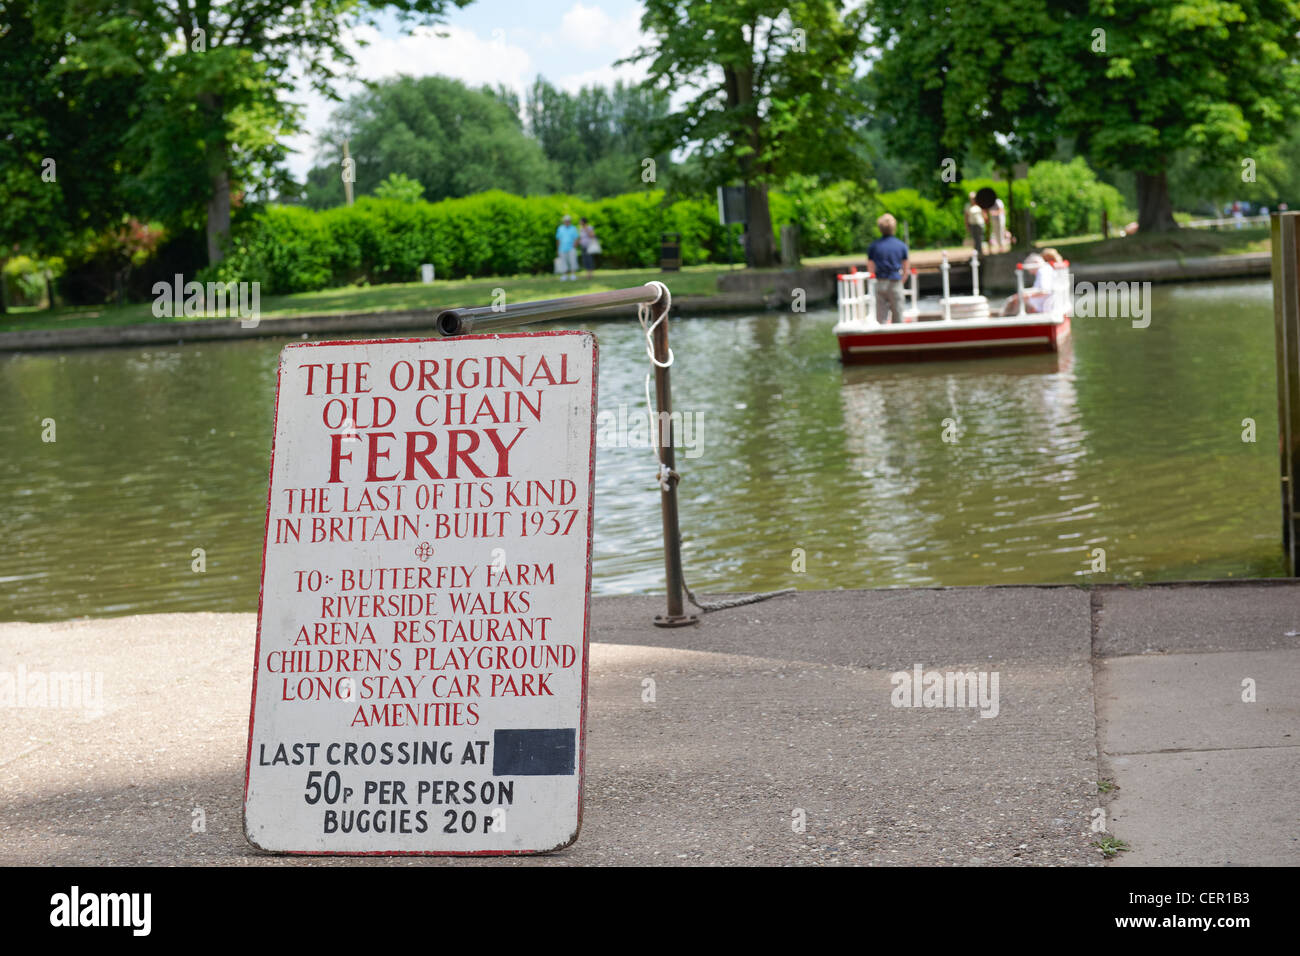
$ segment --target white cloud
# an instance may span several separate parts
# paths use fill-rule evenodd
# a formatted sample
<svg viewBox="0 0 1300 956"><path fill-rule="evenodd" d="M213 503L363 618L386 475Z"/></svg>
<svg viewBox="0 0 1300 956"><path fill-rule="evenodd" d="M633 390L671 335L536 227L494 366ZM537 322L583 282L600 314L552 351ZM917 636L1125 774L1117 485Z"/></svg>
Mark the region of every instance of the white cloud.
<svg viewBox="0 0 1300 956"><path fill-rule="evenodd" d="M616 58L629 52L639 43L641 36L639 26L642 12L639 6L632 9L620 19L612 19L602 8L586 6L579 0L562 16L558 40L562 46L568 45L584 51L613 51Z"/></svg>
<svg viewBox="0 0 1300 956"><path fill-rule="evenodd" d="M369 46L357 50L358 74L365 79L376 79L404 73L414 75L440 74L460 79L473 86L502 84L522 90L532 69L532 59L522 47L508 43L504 29L494 30L492 36L484 38L469 30L452 26L418 27L410 34L387 38L368 26L355 31L358 37L369 41Z"/></svg>
<svg viewBox="0 0 1300 956"><path fill-rule="evenodd" d="M611 18L602 8L586 6L579 0L563 15L558 33L552 42L561 49L574 49L586 52L599 51L607 57L607 64L572 73L561 74L552 79L557 87L573 93L584 86L613 84L617 80L634 83L643 80L647 74L644 63L614 65L618 61L632 53L645 42L639 26L643 11L637 4L619 19Z"/></svg>

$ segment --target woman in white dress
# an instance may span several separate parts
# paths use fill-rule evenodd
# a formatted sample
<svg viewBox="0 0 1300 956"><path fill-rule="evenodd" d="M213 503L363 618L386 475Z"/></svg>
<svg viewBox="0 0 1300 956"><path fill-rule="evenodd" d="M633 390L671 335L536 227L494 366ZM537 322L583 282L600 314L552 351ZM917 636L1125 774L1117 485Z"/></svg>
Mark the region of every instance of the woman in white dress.
<svg viewBox="0 0 1300 956"><path fill-rule="evenodd" d="M1063 262L1063 258L1058 251L1053 248L1043 249L1042 254L1032 253L1021 263L1025 271L1034 270L1034 284L1024 292L1024 308L1026 313L1042 313L1051 312L1055 308L1057 279L1056 264ZM1009 316L1018 314L1020 305L1019 295L1013 295L1006 302L1002 315Z"/></svg>

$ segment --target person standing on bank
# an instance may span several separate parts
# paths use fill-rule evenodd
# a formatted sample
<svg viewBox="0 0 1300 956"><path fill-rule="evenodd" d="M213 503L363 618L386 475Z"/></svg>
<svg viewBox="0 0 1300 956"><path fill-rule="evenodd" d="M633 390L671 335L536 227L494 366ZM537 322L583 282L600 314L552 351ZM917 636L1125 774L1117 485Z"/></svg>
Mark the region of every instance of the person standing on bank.
<svg viewBox="0 0 1300 956"><path fill-rule="evenodd" d="M991 253L1003 252L1008 251L1008 245L1006 241L1006 207L1001 198L997 198L989 212L990 233L989 238L989 248Z"/></svg>
<svg viewBox="0 0 1300 956"><path fill-rule="evenodd" d="M562 222L556 231L556 249L555 270L561 282L568 278L576 282L577 276L577 253L575 247L579 234L578 228L574 226L570 215L566 214L562 218Z"/></svg>
<svg viewBox="0 0 1300 956"><path fill-rule="evenodd" d="M583 267L586 271L588 280L593 278L594 262L594 257L602 251L600 244L593 227L586 218L582 217L580 221L579 236L577 241L581 251L581 258Z"/></svg>
<svg viewBox="0 0 1300 956"><path fill-rule="evenodd" d="M904 281L909 269L907 245L896 237L897 221L891 214L885 213L876 221L881 237L872 242L867 250L868 268L876 275L876 315L879 323L903 322L904 292Z"/></svg>
<svg viewBox="0 0 1300 956"><path fill-rule="evenodd" d="M969 192L969 203L966 209L965 218L969 233L973 241L975 251L983 256L985 249L983 243L986 219L986 212L976 201L976 192Z"/></svg>

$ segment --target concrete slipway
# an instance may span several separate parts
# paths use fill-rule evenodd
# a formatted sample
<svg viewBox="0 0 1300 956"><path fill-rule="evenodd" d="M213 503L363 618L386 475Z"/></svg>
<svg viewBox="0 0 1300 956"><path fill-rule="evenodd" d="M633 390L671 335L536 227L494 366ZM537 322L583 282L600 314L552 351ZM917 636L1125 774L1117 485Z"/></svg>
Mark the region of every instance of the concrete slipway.
<svg viewBox="0 0 1300 956"><path fill-rule="evenodd" d="M1105 814L1106 832L1133 847L1110 864L1300 864L1300 581L1112 588L1028 587L809 592L709 615L697 627L660 631L649 624L662 599L620 596L594 600L584 823L578 843L554 856L473 862L477 865L665 864L1104 865L1091 824ZM182 614L0 626L0 671L102 671L103 713L35 707L8 708L0 748L0 865L92 864L464 865L466 860L282 858L254 851L243 839L240 819L255 620L252 614ZM973 709L891 707L890 672L922 668L998 672L999 714L986 720ZM642 701L645 678L654 679L654 703ZM206 831L192 832L196 809L204 814ZM1113 780L1119 789L1099 793L1098 780Z"/></svg>

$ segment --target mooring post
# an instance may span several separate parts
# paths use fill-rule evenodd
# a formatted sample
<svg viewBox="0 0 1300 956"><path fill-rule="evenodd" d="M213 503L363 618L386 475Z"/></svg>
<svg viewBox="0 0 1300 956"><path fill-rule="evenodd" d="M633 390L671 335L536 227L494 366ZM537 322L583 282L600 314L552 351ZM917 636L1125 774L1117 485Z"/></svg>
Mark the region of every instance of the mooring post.
<svg viewBox="0 0 1300 956"><path fill-rule="evenodd" d="M1283 529L1283 546L1290 576L1296 576L1300 568L1300 425L1300 212L1284 212L1271 215L1272 278L1274 302L1279 435Z"/></svg>
<svg viewBox="0 0 1300 956"><path fill-rule="evenodd" d="M686 613L684 605L684 579L682 566L677 487L679 479L675 469L674 434L671 416L672 406L670 377L669 320L669 296L664 288L651 306L652 337L658 426L655 431L661 465L660 484L667 594L667 609L665 614L655 616L653 623L660 627L676 627L698 623L698 615Z"/></svg>

